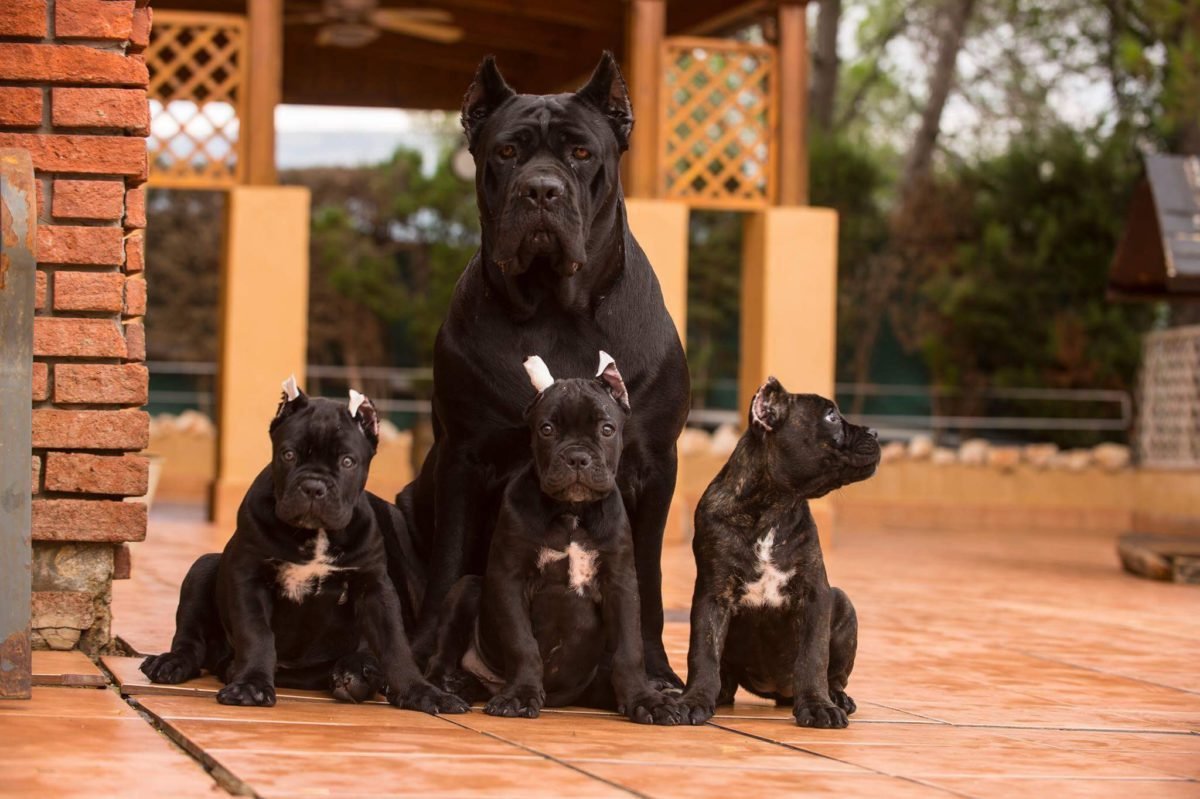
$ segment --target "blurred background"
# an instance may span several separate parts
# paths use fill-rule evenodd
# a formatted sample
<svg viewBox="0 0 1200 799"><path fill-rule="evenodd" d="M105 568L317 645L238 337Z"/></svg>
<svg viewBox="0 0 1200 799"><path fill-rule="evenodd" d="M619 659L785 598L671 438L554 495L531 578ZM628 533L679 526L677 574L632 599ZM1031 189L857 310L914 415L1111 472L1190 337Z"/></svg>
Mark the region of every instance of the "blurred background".
<svg viewBox="0 0 1200 799"><path fill-rule="evenodd" d="M1200 322L1195 297L1163 291L1132 295L1115 290L1109 275L1149 153L1200 153L1200 44L1195 3L1110 0L917 0L820 0L807 6L809 202L838 211L836 393L844 412L881 429L891 457L948 463L1026 463L1080 470L1103 462L1122 470L1135 460L1141 367L1146 333ZM349 385L365 389L387 413L396 470L419 462L427 442L432 343L459 273L479 243L473 179L454 112L280 105L275 113L278 180L311 190L308 390L341 397ZM146 319L154 450L172 462L160 488L171 494L201 492L208 479L218 341L218 302L224 193L160 188L149 192L147 250L155 266ZM738 423L739 312L744 230L742 212L694 208L688 220L686 344L693 385L693 415L685 451L724 455ZM774 9L743 14L720 34L750 44L774 44L780 35ZM1195 465L1195 453L1185 453L1176 465Z"/></svg>

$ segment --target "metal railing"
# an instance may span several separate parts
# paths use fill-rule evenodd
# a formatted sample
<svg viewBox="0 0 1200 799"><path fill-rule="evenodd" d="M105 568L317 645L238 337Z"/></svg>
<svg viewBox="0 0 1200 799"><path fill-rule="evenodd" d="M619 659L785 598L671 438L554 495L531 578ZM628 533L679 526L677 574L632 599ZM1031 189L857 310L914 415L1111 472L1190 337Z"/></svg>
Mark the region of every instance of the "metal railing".
<svg viewBox="0 0 1200 799"><path fill-rule="evenodd" d="M850 397L887 398L927 404L931 411L916 413L867 412L848 415L853 421L888 431L921 432L967 431L1082 432L1109 433L1129 432L1133 423L1133 401L1128 391L1100 389L996 388L969 390L948 386L839 383L834 387L846 410ZM432 381L432 370L423 368L375 367L356 368L315 364L307 366L307 390L310 394L340 397L352 381L369 396L382 413L400 416L428 414L431 402L423 397ZM198 408L210 413L213 405L212 380L216 375L216 363L149 361L152 379L151 404ZM978 403L1034 406L1037 410L1028 414L1017 411L1001 414L953 414L936 410L957 400ZM715 427L724 424L740 424L745 413L741 409L692 408L688 422L694 426ZM154 388L154 378L171 376L198 378L195 386L186 390ZM1062 416L1047 412L1048 404L1062 409Z"/></svg>

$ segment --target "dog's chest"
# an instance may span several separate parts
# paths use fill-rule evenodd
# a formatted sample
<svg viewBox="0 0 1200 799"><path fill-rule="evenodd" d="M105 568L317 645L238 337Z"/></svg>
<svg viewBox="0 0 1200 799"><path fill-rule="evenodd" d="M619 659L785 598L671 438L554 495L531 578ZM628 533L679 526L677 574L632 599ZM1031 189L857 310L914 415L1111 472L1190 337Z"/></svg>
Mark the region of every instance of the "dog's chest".
<svg viewBox="0 0 1200 799"><path fill-rule="evenodd" d="M337 556L330 551L329 539L325 530L320 530L305 547L311 556L307 561L298 563L282 562L277 567L276 581L280 595L294 602L299 603L309 596L320 591L322 582L336 572L349 570L353 567L342 567L337 565ZM346 601L345 591L338 603Z"/></svg>
<svg viewBox="0 0 1200 799"><path fill-rule="evenodd" d="M746 607L757 608L780 608L788 599L785 589L787 585L796 574L796 568L784 568L781 559L782 553L776 542L776 528L772 527L769 531L757 539L753 546L753 559L748 578L743 583L739 604Z"/></svg>
<svg viewBox="0 0 1200 799"><path fill-rule="evenodd" d="M578 516L569 516L559 520L566 529L566 535L553 536L556 545L543 545L538 552L536 565L539 573L549 579L565 579L569 589L580 596L585 596L595 583L599 564L599 552L584 542ZM565 546L557 546L563 543L564 537L566 541Z"/></svg>

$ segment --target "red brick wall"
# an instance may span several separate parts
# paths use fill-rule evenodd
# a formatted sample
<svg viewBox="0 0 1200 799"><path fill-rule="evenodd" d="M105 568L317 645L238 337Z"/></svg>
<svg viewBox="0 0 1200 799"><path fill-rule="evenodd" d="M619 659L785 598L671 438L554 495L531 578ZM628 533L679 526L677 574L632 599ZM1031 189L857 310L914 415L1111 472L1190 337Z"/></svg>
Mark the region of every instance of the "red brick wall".
<svg viewBox="0 0 1200 799"><path fill-rule="evenodd" d="M124 543L145 538L146 506L121 500L146 493L147 461L136 453L148 444L148 417L140 408L147 399L143 320L147 296L143 271L144 184L147 168L144 136L148 133L147 70L141 53L148 42L151 14L147 0L3 0L0 32L0 147L20 147L32 153L38 188L38 273L34 342L32 490L33 497L35 645L100 650L109 643L109 587L114 573L129 570Z"/></svg>

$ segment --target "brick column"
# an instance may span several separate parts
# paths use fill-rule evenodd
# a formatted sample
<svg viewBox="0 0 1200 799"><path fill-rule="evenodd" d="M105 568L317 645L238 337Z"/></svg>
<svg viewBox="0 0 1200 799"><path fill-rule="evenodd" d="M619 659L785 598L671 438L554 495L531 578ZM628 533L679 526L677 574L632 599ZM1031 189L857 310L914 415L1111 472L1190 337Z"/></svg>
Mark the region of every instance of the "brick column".
<svg viewBox="0 0 1200 799"><path fill-rule="evenodd" d="M145 217L143 188L147 170L145 138L148 132L147 70L141 53L148 41L151 15L147 0L5 0L0 30L0 146L29 150L35 167L38 197L37 288L34 325L33 446L31 468L33 500L33 640L35 648L79 648L95 653L110 644L110 591L118 550L146 535L146 505L124 500L147 492L147 461L136 453L148 444L148 415L141 410L148 392L143 319L147 297L143 258Z"/></svg>

